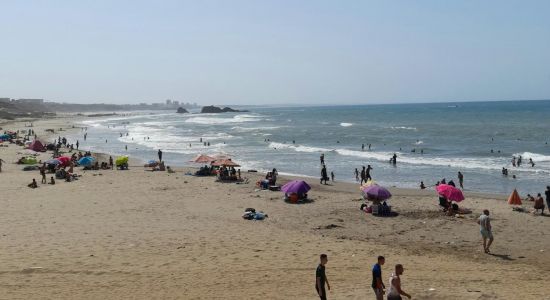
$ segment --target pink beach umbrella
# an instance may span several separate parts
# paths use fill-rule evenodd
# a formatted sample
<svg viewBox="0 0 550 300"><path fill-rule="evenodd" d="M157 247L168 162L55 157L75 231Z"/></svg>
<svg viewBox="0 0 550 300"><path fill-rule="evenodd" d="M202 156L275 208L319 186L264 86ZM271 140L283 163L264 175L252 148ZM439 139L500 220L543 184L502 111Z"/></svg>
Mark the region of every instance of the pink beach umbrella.
<svg viewBox="0 0 550 300"><path fill-rule="evenodd" d="M441 184L436 187L436 190L438 193L440 195L451 201L459 202L465 199L463 194L461 190L453 186L445 184Z"/></svg>
<svg viewBox="0 0 550 300"><path fill-rule="evenodd" d="M67 156L62 156L57 158L56 158L61 164L63 166L68 166L70 164L71 160L71 158Z"/></svg>

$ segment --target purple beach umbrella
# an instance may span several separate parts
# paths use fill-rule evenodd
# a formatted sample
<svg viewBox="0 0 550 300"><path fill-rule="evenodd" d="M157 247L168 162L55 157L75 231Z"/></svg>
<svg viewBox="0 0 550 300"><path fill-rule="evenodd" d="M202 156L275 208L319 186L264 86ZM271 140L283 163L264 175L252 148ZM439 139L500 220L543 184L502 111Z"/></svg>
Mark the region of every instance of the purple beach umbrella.
<svg viewBox="0 0 550 300"><path fill-rule="evenodd" d="M281 187L281 191L288 194L288 193L292 193L303 194L307 193L311 188L305 181L298 180L294 180L287 183Z"/></svg>
<svg viewBox="0 0 550 300"><path fill-rule="evenodd" d="M376 184L373 184L362 188L363 193L366 195L368 199L373 199L382 201L391 198L391 193L385 188Z"/></svg>

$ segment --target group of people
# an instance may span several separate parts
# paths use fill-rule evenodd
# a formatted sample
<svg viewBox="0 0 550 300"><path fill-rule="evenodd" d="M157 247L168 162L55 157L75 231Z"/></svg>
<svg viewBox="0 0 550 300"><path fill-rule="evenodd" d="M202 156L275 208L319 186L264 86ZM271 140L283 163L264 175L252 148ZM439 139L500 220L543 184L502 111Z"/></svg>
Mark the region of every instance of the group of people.
<svg viewBox="0 0 550 300"><path fill-rule="evenodd" d="M385 293L387 296L386 300L401 300L403 295L409 299L412 298L410 294L403 290L401 278L404 272L404 268L402 264L396 264L389 279L389 288L386 289L386 287L383 281L382 272L382 267L385 263L385 258L382 256L378 256L377 261L372 268L372 281L371 286L377 300L383 300ZM331 289L330 284L326 275L326 266L328 262L328 256L325 254L320 254L320 262L316 269L315 282L315 289L321 300L327 300L327 293L326 291Z"/></svg>
<svg viewBox="0 0 550 300"><path fill-rule="evenodd" d="M522 157L520 154L517 158L514 156L512 156L512 158L511 162L513 167L520 167L522 163ZM532 166L530 167L534 167L535 165L534 160L533 162L532 158L529 158L529 159L528 163Z"/></svg>

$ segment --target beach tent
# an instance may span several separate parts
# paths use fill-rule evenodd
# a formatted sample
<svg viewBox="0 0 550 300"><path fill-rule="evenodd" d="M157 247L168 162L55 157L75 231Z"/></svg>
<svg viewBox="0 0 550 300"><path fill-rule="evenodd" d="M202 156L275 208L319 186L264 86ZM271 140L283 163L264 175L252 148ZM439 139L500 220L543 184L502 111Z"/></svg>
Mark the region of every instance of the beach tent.
<svg viewBox="0 0 550 300"><path fill-rule="evenodd" d="M11 139L11 136L7 134L0 134L0 139L1 141L5 141Z"/></svg>
<svg viewBox="0 0 550 300"><path fill-rule="evenodd" d="M118 157L115 161L116 166L120 166L126 164L128 164L128 160L129 160L128 156L122 156Z"/></svg>
<svg viewBox="0 0 550 300"><path fill-rule="evenodd" d="M516 189L514 189L512 193L510 195L508 199L508 204L513 205L521 205L522 203L521 199Z"/></svg>
<svg viewBox="0 0 550 300"><path fill-rule="evenodd" d="M30 165L35 164L37 163L37 159L34 157L25 157L20 161L24 164L26 164Z"/></svg>
<svg viewBox="0 0 550 300"><path fill-rule="evenodd" d="M90 166L94 163L95 159L93 157L89 156L84 156L86 157L83 157L78 160L78 164L82 166Z"/></svg>
<svg viewBox="0 0 550 300"><path fill-rule="evenodd" d="M207 155L201 154L189 162L197 163L206 164L216 160L216 158Z"/></svg>
<svg viewBox="0 0 550 300"><path fill-rule="evenodd" d="M38 152L42 152L45 151L45 148L43 144L38 140L34 140L30 145L29 143L28 149Z"/></svg>
<svg viewBox="0 0 550 300"><path fill-rule="evenodd" d="M230 159L219 159L221 160L217 160L211 163L212 166L217 166L234 167L240 167L240 165L239 164L234 162Z"/></svg>
<svg viewBox="0 0 550 300"><path fill-rule="evenodd" d="M48 165L58 165L62 163L58 160L56 159L52 159L45 162Z"/></svg>

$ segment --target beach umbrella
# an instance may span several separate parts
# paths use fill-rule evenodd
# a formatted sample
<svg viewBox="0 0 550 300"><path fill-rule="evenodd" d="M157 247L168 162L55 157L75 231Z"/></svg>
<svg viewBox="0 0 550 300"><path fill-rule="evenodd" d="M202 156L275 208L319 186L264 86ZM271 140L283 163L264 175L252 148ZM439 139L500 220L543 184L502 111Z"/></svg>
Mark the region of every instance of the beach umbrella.
<svg viewBox="0 0 550 300"><path fill-rule="evenodd" d="M376 184L371 184L362 188L363 193L367 196L367 199L383 201L388 199L392 196L390 192L385 188Z"/></svg>
<svg viewBox="0 0 550 300"><path fill-rule="evenodd" d="M95 159L93 157L89 156L84 156L78 160L78 164L82 166L90 166L94 163Z"/></svg>
<svg viewBox="0 0 550 300"><path fill-rule="evenodd" d="M63 166L68 166L70 164L71 160L71 158L67 156L60 156L62 157L58 157L57 159L61 164Z"/></svg>
<svg viewBox="0 0 550 300"><path fill-rule="evenodd" d="M436 192L437 190L438 194L444 197L448 200L459 202L463 200L464 200L464 196L461 190L457 188L450 185L445 184L441 184L436 187Z"/></svg>
<svg viewBox="0 0 550 300"><path fill-rule="evenodd" d="M290 193L304 194L308 192L311 188L307 182L300 180L294 180L287 183L281 187L281 191L287 194Z"/></svg>
<svg viewBox="0 0 550 300"><path fill-rule="evenodd" d="M240 167L240 165L239 164L234 162L230 159L220 159L222 160L217 160L211 163L212 166L218 166L235 167Z"/></svg>
<svg viewBox="0 0 550 300"><path fill-rule="evenodd" d="M207 155L201 154L189 162L198 163L210 163L215 160L217 159L215 158Z"/></svg>
<svg viewBox="0 0 550 300"><path fill-rule="evenodd" d="M58 160L56 159L52 159L44 162L48 165L58 165L62 163Z"/></svg>
<svg viewBox="0 0 550 300"><path fill-rule="evenodd" d="M121 166L119 165L127 164L129 159L128 156L121 156L119 157L115 160L116 167L117 166Z"/></svg>
<svg viewBox="0 0 550 300"><path fill-rule="evenodd" d="M514 189L512 193L510 195L508 199L508 204L513 205L521 205L522 203L521 199L516 189Z"/></svg>

